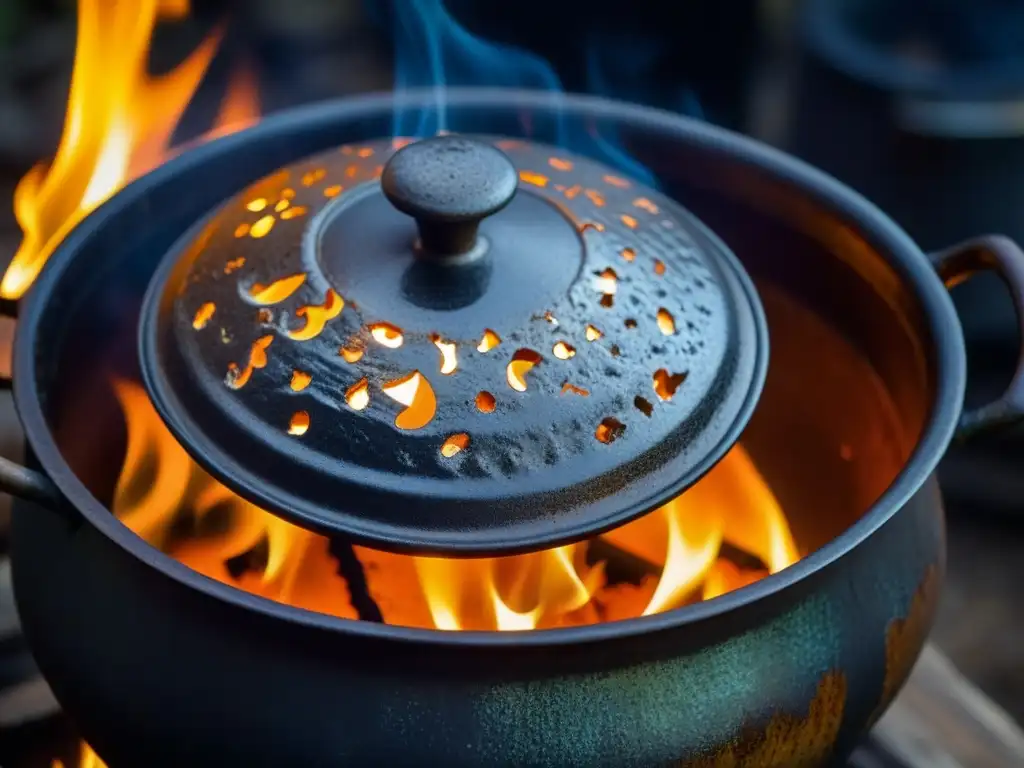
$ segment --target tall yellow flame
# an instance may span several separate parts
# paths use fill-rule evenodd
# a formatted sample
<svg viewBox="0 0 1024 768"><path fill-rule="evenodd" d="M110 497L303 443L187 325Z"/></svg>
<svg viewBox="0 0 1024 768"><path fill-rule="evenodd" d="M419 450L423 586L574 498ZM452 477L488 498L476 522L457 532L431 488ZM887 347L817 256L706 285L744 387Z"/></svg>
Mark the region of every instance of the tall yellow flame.
<svg viewBox="0 0 1024 768"><path fill-rule="evenodd" d="M152 32L159 19L177 19L189 13L188 0L137 0L128 3L105 0L79 0L76 51L62 137L52 163L38 165L23 177L14 194L14 212L25 237L0 284L0 297L17 300L29 288L56 247L83 218L127 183L163 162L167 157L172 134L217 49L221 35L217 31L206 38L187 59L165 76L149 75L147 63ZM224 134L251 121L258 112L251 80L237 83L221 112L214 135Z"/></svg>
<svg viewBox="0 0 1024 768"><path fill-rule="evenodd" d="M102 760L93 750L89 745L84 742L80 744L78 760L75 768L106 768L106 764ZM54 759L51 764L51 768L65 768L63 761L59 759Z"/></svg>
<svg viewBox="0 0 1024 768"><path fill-rule="evenodd" d="M549 619L556 619L586 606L601 582L602 568L588 567L584 561L585 545L574 544L548 550L511 557L462 560L420 557L414 558L416 571L434 627L444 630L485 630L512 631L534 629Z"/></svg>

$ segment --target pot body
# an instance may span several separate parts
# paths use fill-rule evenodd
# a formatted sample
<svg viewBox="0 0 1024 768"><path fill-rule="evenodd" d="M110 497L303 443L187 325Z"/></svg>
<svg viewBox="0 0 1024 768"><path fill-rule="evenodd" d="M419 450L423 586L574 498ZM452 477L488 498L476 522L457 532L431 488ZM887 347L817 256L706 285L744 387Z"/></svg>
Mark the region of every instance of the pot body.
<svg viewBox="0 0 1024 768"><path fill-rule="evenodd" d="M20 504L14 514L14 564L20 611L34 653L61 703L73 714L86 738L111 766L248 765L650 766L687 765L816 766L848 750L901 686L927 634L944 566L942 509L936 485L931 478L891 520L841 562L829 567L797 594L703 622L626 638L552 646L457 648L364 637L298 625L226 604L165 577L89 525L73 526L32 505Z"/></svg>
<svg viewBox="0 0 1024 768"><path fill-rule="evenodd" d="M777 429L771 408L759 408L744 439L786 509L802 509L793 532L809 556L782 572L722 597L657 616L587 627L526 633L444 633L341 620L278 605L198 575L138 539L105 508L123 455L123 435L113 426L96 441L94 423L119 424L119 413L97 371L137 375L133 329L140 296L160 257L179 234L220 200L274 168L328 147L386 133L395 103L382 97L318 107L268 119L252 130L185 153L117 195L68 238L40 278L20 319L15 392L35 463L45 469L66 500L65 517L21 501L14 511L13 577L25 633L54 692L96 750L115 768L121 765L385 765L632 766L683 765L816 766L844 756L900 688L925 640L944 567L943 514L933 470L953 433L962 402L965 368L962 338L948 295L924 255L882 213L836 183L773 151L710 127L662 113L585 98L553 99L544 94L452 91L448 119L465 115L476 128L515 135L521 117L576 119L591 129L613 122L622 132L622 147L657 174L663 186L717 230L754 275L806 300L849 345L870 375L847 376L814 344L781 344L780 327L807 327L799 312L787 320L762 291L774 350L763 403L785 394L787 370L801 373L788 397L806 404L805 417ZM885 392L898 425L889 431L882 413L850 405L876 385ZM413 105L427 110L434 96L421 93ZM779 451L779 435L800 436Z"/></svg>

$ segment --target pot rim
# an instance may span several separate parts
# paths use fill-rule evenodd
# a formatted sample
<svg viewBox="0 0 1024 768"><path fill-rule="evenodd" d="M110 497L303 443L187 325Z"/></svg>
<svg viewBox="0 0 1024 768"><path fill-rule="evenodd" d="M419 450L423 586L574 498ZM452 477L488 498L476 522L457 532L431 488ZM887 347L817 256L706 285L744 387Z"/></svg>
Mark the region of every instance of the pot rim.
<svg viewBox="0 0 1024 768"><path fill-rule="evenodd" d="M546 647L605 641L698 624L794 589L848 554L887 522L927 481L952 438L965 389L966 361L962 333L950 296L925 256L904 231L869 201L828 175L782 152L739 134L662 110L591 96L510 89L466 88L447 91L448 105L488 108L563 109L675 135L679 140L754 168L799 189L860 229L873 248L888 254L892 265L914 289L933 340L936 389L928 421L908 461L886 491L856 522L832 540L784 570L716 598L655 615L593 625L522 632L448 631L381 624L316 613L260 597L204 576L145 542L115 517L80 481L63 458L46 419L38 392L36 337L50 296L84 241L133 197L207 161L208 157L247 143L254 133L288 133L297 125L330 125L401 106L435 105L434 90L374 94L334 100L283 111L263 119L254 127L192 148L127 186L85 219L58 248L20 307L15 352L14 396L26 438L39 465L82 517L129 554L180 584L236 606L276 619L309 628L379 639L449 647ZM30 514L52 514L37 507Z"/></svg>

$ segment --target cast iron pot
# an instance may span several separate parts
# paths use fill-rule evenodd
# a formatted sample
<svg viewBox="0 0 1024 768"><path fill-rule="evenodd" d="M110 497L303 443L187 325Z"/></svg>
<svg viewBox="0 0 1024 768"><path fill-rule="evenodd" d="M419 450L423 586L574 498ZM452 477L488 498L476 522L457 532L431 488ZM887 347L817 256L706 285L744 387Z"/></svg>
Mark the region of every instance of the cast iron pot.
<svg viewBox="0 0 1024 768"><path fill-rule="evenodd" d="M110 765L406 765L611 766L702 765L813 766L847 754L900 688L925 640L944 568L943 513L933 470L952 437L1020 417L1024 387L1020 375L1003 398L980 411L960 414L966 373L961 330L943 282L956 282L976 270L997 271L1024 307L1024 255L1004 238L986 238L927 257L885 215L839 183L778 152L721 130L665 113L599 99L538 93L458 90L448 93L449 126L530 137L554 143L568 126L600 132L657 174L663 189L697 212L726 239L758 281L772 336L772 363L761 404L742 440L786 508L805 558L776 575L716 599L651 617L586 627L519 633L438 632L338 619L277 604L207 579L147 545L106 508L123 452L123 426L103 376L137 374L134 341L139 299L159 260L179 235L221 200L281 165L332 146L387 134L394 109L434 109L434 93L370 97L320 105L270 117L253 129L188 151L117 194L66 239L20 309L14 391L28 441L30 470L2 464L3 487L23 497L14 509L12 558L19 611L39 666L88 741Z"/></svg>

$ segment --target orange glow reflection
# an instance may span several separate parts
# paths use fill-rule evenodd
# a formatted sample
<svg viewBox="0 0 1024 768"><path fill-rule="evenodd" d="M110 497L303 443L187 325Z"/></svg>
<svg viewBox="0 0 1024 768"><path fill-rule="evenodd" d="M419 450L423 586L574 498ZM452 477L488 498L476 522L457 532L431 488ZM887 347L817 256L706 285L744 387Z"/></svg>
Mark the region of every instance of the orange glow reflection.
<svg viewBox="0 0 1024 768"><path fill-rule="evenodd" d="M51 163L37 165L23 177L14 194L15 215L23 232L23 240L0 284L0 297L16 300L29 288L58 244L90 212L133 179L167 160L173 131L219 46L220 32L214 32L169 74L153 76L147 70L151 34L158 20L181 18L189 11L187 0L138 0L132 3L79 0L76 51L62 137ZM211 135L223 135L251 123L259 113L254 83L247 74L233 83Z"/></svg>

